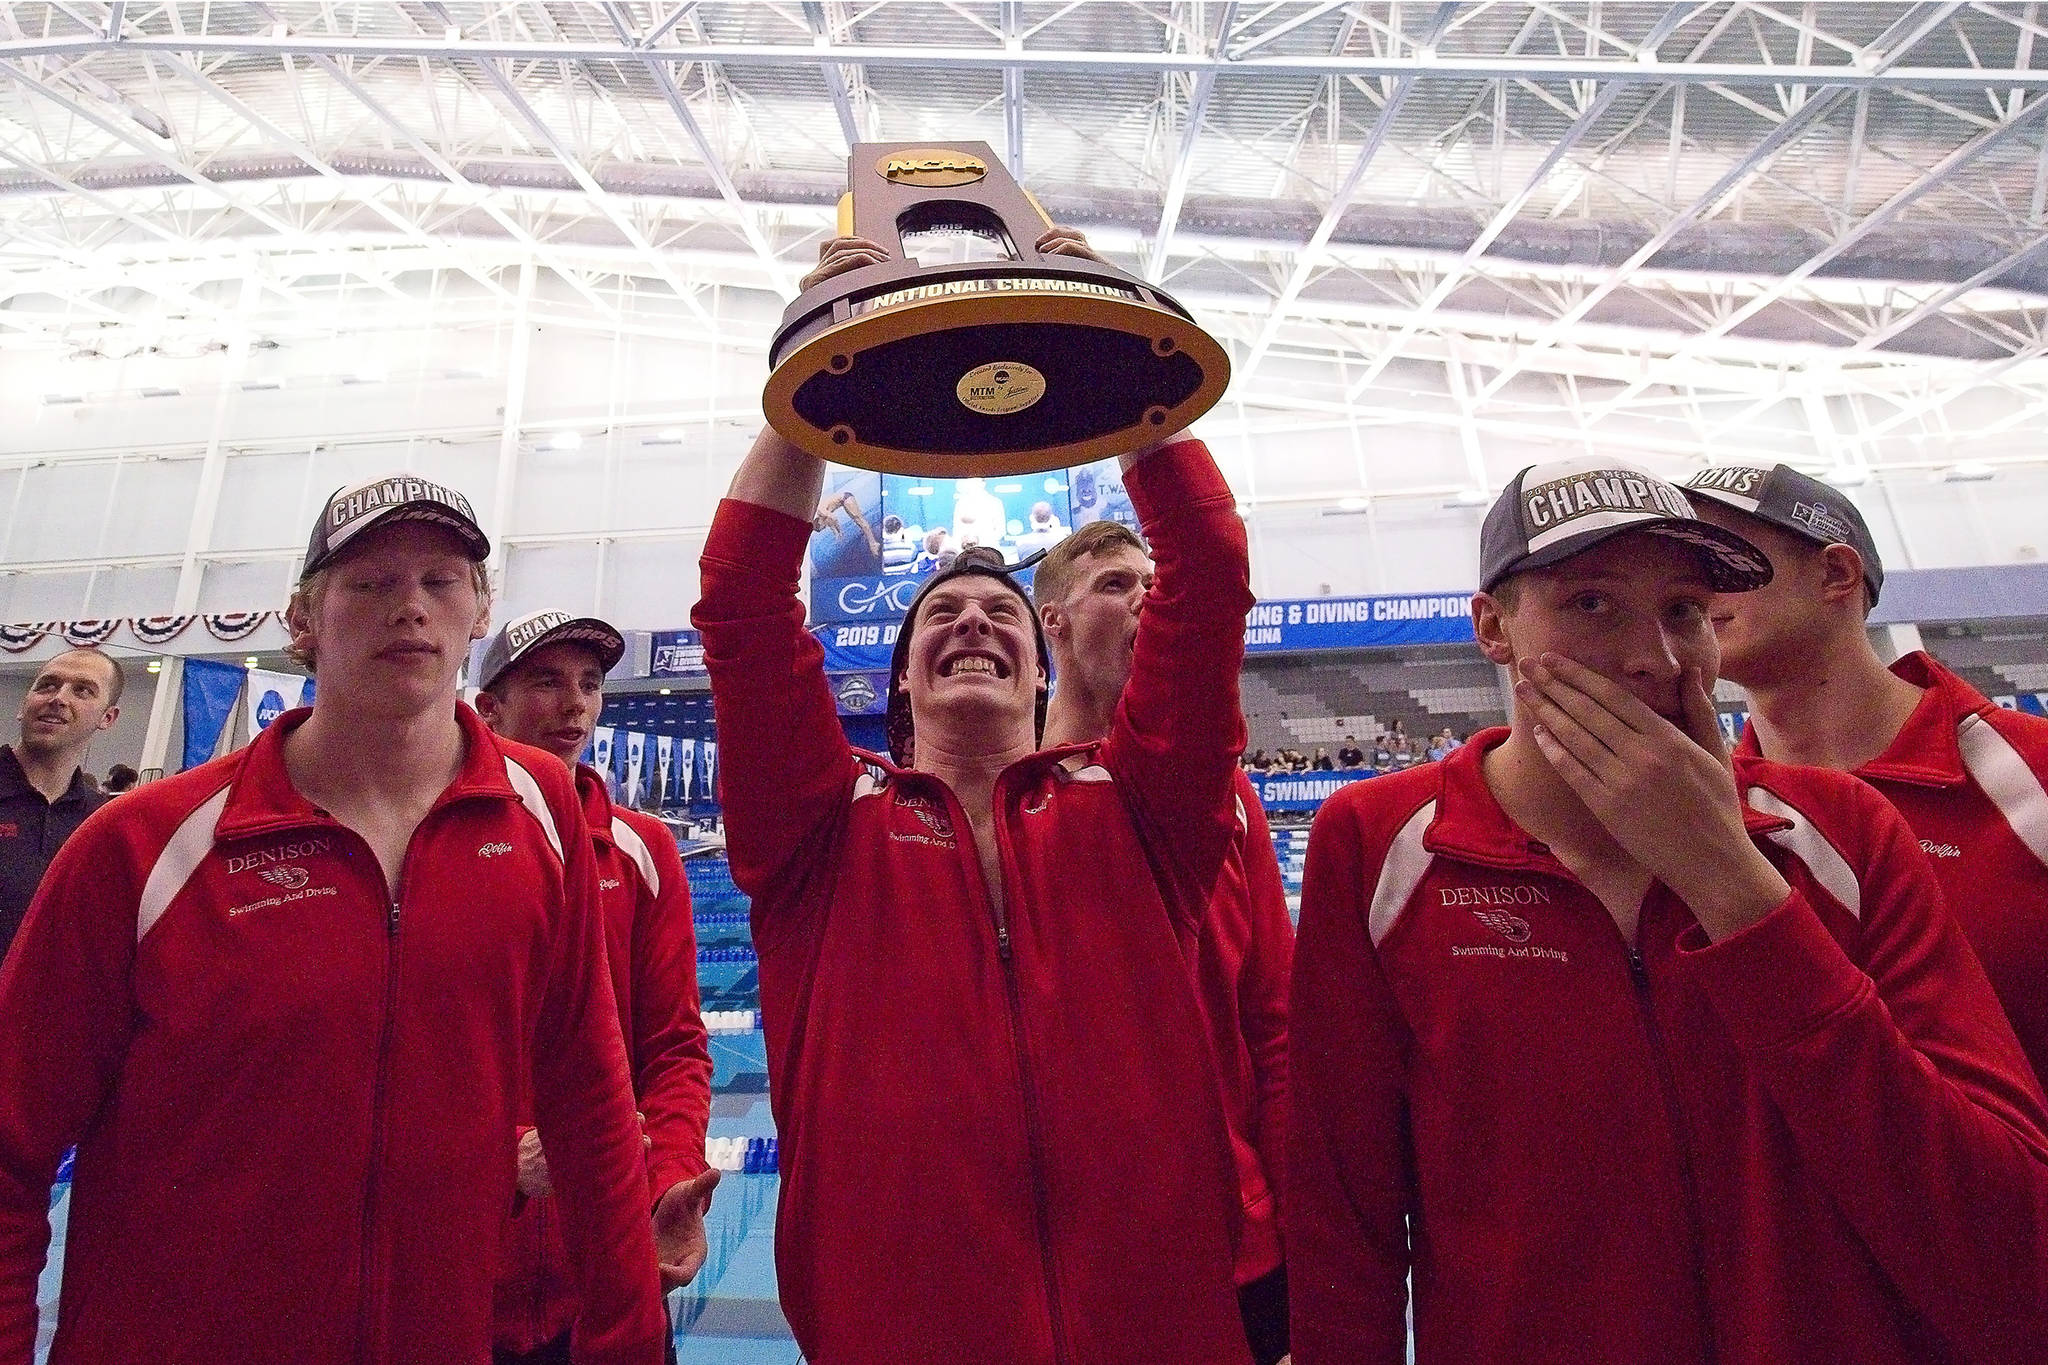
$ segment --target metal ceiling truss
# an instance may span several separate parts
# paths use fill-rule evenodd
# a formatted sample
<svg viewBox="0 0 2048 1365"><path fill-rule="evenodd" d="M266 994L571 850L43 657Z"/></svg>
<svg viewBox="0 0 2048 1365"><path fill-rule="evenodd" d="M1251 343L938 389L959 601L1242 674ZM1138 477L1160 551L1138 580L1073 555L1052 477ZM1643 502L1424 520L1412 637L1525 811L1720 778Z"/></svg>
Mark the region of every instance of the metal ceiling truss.
<svg viewBox="0 0 2048 1365"><path fill-rule="evenodd" d="M1487 481L1481 448L1503 435L1645 450L1676 462L1739 450L1754 423L1808 427L1815 460L1926 461L1928 438L2009 437L2048 406L2048 5L2033 3L1822 4L1804 0L1718 0L1673 4L1276 0L702 1L66 3L0 5L0 351L90 349L110 333L294 336L359 328L502 325L511 317L758 352L773 303L732 312L711 303L717 289L787 296L829 233L847 146L866 139L983 138L1047 205L1126 265L1194 303L1234 350L1237 402L1276 421L1443 424L1458 431L1474 484ZM523 266L557 282L518 298Z"/></svg>

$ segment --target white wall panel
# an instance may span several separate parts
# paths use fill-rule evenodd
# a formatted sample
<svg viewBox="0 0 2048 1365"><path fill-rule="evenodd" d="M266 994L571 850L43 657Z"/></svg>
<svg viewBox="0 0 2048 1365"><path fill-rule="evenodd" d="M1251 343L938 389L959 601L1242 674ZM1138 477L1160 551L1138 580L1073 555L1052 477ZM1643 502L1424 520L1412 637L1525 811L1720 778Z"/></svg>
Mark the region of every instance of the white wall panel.
<svg viewBox="0 0 2048 1365"><path fill-rule="evenodd" d="M89 461L51 461L32 466L24 471L19 506L3 553L10 563L91 558L114 482L116 463L110 460Z"/></svg>
<svg viewBox="0 0 2048 1365"><path fill-rule="evenodd" d="M92 574L86 570L44 573L0 572L0 618L10 622L34 622L75 619L87 615L81 609Z"/></svg>
<svg viewBox="0 0 2048 1365"><path fill-rule="evenodd" d="M500 623L539 609L556 608L573 612L598 611L599 547L592 543L516 547L508 554L493 620Z"/></svg>
<svg viewBox="0 0 2048 1365"><path fill-rule="evenodd" d="M101 569L93 575L87 599L76 613L68 610L60 613L60 617L121 618L161 614L165 604L173 601L179 575L176 566L130 566Z"/></svg>
<svg viewBox="0 0 2048 1365"><path fill-rule="evenodd" d="M201 459L140 456L122 461L97 549L101 555L124 556L182 553L189 536L202 469Z"/></svg>
<svg viewBox="0 0 2048 1365"><path fill-rule="evenodd" d="M307 481L313 459L310 449L233 455L225 463L220 500L215 521L212 548L222 550L264 549L304 544L310 529L309 499L324 496L326 489L310 492Z"/></svg>
<svg viewBox="0 0 2048 1365"><path fill-rule="evenodd" d="M520 452L509 526L500 534L537 535L604 529L604 442L592 440L579 450L524 449Z"/></svg>
<svg viewBox="0 0 2048 1365"><path fill-rule="evenodd" d="M642 629L687 628L690 610L699 595L698 561L704 544L702 534L672 539L616 542L606 547L601 599L603 617L621 628Z"/></svg>
<svg viewBox="0 0 2048 1365"><path fill-rule="evenodd" d="M286 561L270 561L210 563L204 566L197 610L203 613L242 611L282 610L289 598L294 563Z"/></svg>

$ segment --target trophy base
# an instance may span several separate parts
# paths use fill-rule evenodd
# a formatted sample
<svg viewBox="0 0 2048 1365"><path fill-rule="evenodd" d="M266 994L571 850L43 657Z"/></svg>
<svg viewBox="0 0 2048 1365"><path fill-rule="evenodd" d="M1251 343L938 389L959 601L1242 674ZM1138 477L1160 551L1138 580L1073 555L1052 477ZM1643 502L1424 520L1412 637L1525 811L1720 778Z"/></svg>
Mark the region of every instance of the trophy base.
<svg viewBox="0 0 2048 1365"><path fill-rule="evenodd" d="M1129 453L1174 434L1216 403L1229 380L1229 359L1219 344L1184 315L1146 300L1135 282L1102 279L1109 271L1078 278L1028 275L1009 269L913 286L804 315L777 338L763 406L771 426L802 449L832 462L930 478L1039 472Z"/></svg>

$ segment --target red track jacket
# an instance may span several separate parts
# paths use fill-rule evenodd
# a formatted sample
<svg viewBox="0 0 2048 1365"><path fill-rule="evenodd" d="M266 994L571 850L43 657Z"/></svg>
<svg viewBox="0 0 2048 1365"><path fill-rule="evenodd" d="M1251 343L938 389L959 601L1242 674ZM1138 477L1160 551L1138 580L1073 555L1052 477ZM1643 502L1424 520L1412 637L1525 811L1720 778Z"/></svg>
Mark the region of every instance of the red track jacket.
<svg viewBox="0 0 2048 1365"><path fill-rule="evenodd" d="M593 845L607 948L639 1106L649 1140L649 1198L657 1202L669 1188L704 1171L712 1066L699 1006L694 930L688 886L674 839L659 819L613 806L596 771L579 765L575 783ZM578 1301L554 1199L520 1200L505 1235L503 1267L496 1287L494 1345L528 1353L571 1329Z"/></svg>
<svg viewBox="0 0 2048 1365"><path fill-rule="evenodd" d="M1280 1224L1287 1095L1287 1005L1294 932L1270 833L1255 787L1239 772L1235 791L1245 818L1217 884L1199 949L1196 978L1217 1061L1243 1205L1243 1227L1238 1244L1235 1278L1240 1287L1276 1269L1283 1261Z"/></svg>
<svg viewBox="0 0 2048 1365"><path fill-rule="evenodd" d="M733 500L720 505L703 558L704 598L694 611L714 689L729 856L752 910L783 1176L777 1243L782 1305L808 1358L837 1365L938 1361L1120 1365L1139 1360L1238 1365L1249 1359L1231 1279L1239 1194L1191 968L1207 902L1235 829L1232 768L1244 736L1236 692L1248 591L1244 536L1228 489L1203 446L1189 441L1149 457L1127 479L1158 563L1118 721L1103 742L1050 749L1014 764L998 781L996 814L1008 911L1000 923L985 892L965 813L939 780L848 749L796 589L809 523Z"/></svg>
<svg viewBox="0 0 2048 1365"><path fill-rule="evenodd" d="M1901 811L1931 860L1949 905L1979 957L2039 1078L2048 1078L2048 791L2048 720L2000 708L1923 651L1899 658L1891 671L1927 691L1886 752L1854 772L1882 792ZM1744 734L1740 752L1757 752L1753 728Z"/></svg>
<svg viewBox="0 0 2048 1365"><path fill-rule="evenodd" d="M462 769L413 834L396 903L367 844L304 800L286 777L282 740L309 712L287 713L240 752L134 792L90 819L55 860L0 976L0 1360L30 1360L51 1180L65 1146L78 1144L54 1364L293 1361L297 1365L369 1365L488 1360L495 1244L513 1193L515 1108L531 1077L573 1246L590 1275L580 1343L585 1361L658 1362L664 1334L637 1128L596 910L590 846L567 772L552 756L495 738L466 706L458 709L467 749Z"/></svg>
<svg viewBox="0 0 2048 1365"><path fill-rule="evenodd" d="M2039 1089L1908 828L1878 795L1842 773L1739 761L1752 835L1793 886L1787 901L1757 925L1711 945L1680 901L1653 883L1632 954L1607 911L1551 854L1511 823L1482 780L1481 757L1508 734L1495 729L1438 763L1343 790L1322 808L1311 838L1291 1014L1293 1107L1288 1218L1294 1356L1299 1365L1373 1365L1403 1361L1405 1281L1413 1269L1417 1361L1761 1365L2039 1362L2048 1334L2048 1140Z"/></svg>

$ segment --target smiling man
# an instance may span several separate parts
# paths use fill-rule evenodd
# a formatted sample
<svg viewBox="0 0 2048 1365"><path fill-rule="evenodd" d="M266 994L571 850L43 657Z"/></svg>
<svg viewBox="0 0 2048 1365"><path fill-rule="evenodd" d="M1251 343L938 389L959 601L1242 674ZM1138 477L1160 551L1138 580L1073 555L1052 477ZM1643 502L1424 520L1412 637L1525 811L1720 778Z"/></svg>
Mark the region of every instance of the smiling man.
<svg viewBox="0 0 2048 1365"><path fill-rule="evenodd" d="M1303 1365L1393 1365L1407 1359L1410 1287L1416 1361L1793 1365L2031 1362L2048 1336L2048 1120L2037 1084L1909 829L1881 796L1845 774L1725 757L1711 700L1717 657L1708 604L1768 582L1770 562L1745 539L1696 519L1682 493L1639 470L1579 459L1517 474L1485 520L1473 617L1482 652L1517 677L1512 728L1483 732L1442 761L1340 791L1318 813L1309 851L1292 999L1288 1237L1295 1359Z"/></svg>
<svg viewBox="0 0 2048 1365"><path fill-rule="evenodd" d="M117 660L97 650L73 648L46 661L31 683L18 714L19 738L14 745L0 746L0 956L10 947L43 874L59 848L89 815L110 798L92 787L80 766L94 738L115 724L126 676Z"/></svg>
<svg viewBox="0 0 2048 1365"><path fill-rule="evenodd" d="M1228 488L1203 445L1184 436L1124 462L1158 562L1119 707L1105 735L1040 751L1048 663L1032 607L991 548L966 551L919 591L895 644L888 702L889 756L851 751L840 728L817 640L805 628L797 575L825 466L764 430L716 513L702 562L704 595L696 608L719 726L722 795L734 878L750 897L784 1185L776 1230L781 1302L806 1358L848 1365L951 1361L1244 1365L1248 1356L1232 1279L1239 1192L1191 971L1209 897L1236 830L1232 772L1244 735L1236 691L1249 586L1244 533Z"/></svg>
<svg viewBox="0 0 2048 1365"><path fill-rule="evenodd" d="M513 620L494 633L483 648L477 710L496 734L549 752L573 773L598 868L599 901L637 1101L645 1121L656 1250L665 1289L686 1285L702 1265L707 1251L704 1216L720 1174L704 1160L712 1065L700 1010L691 901L676 841L659 819L612 804L598 772L578 763L602 712L605 676L625 654L624 636L604 620L545 609ZM497 1284L493 1350L496 1365L544 1365L569 1359L570 1330L576 1316L575 1286L553 1205L546 1147L537 1128L521 1126L517 1207L501 1251L504 1261Z"/></svg>
<svg viewBox="0 0 2048 1365"><path fill-rule="evenodd" d="M458 670L488 621L487 541L462 495L414 476L394 476L334 493L321 512L286 618L294 651L320 678L315 706L283 715L242 751L146 787L90 819L53 863L0 978L0 1362L31 1360L51 1177L66 1146L78 1145L54 1362L87 1365L125 1360L479 1363L489 1358L494 1247L514 1192L514 1125L525 1095L545 1131L571 1262L583 1271L577 1359L653 1365L664 1341L640 1140L604 951L589 837L567 771L552 756L496 738L457 698Z"/></svg>

